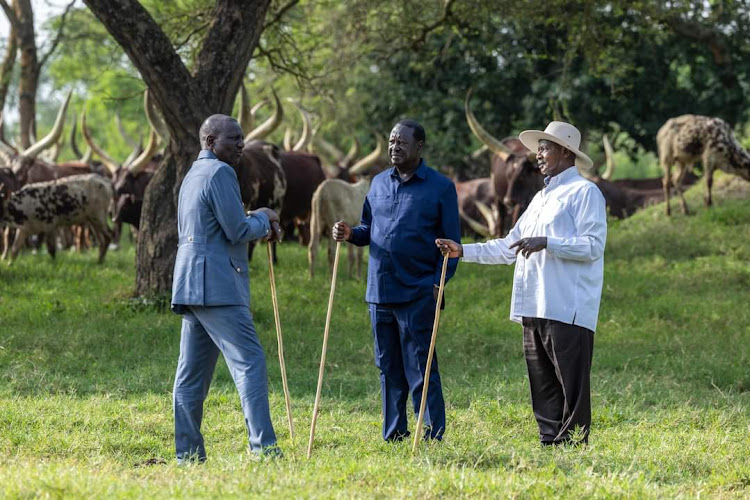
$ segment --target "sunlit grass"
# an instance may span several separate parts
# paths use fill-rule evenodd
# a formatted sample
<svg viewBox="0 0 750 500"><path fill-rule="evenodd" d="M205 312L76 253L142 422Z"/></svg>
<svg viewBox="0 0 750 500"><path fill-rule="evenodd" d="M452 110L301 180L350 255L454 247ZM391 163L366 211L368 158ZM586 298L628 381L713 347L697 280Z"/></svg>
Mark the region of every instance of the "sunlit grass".
<svg viewBox="0 0 750 500"><path fill-rule="evenodd" d="M207 404L204 425L209 461L201 467L178 468L174 463L170 393L178 354L179 317L129 300L134 278L132 245L108 255L104 266L95 265L95 255L60 252L54 264L45 254L24 254L10 267L0 266L0 497L148 497L528 497L747 497L750 493L750 369L750 309L747 305L750 282L750 200L731 195L728 176L719 176L717 205L707 212L702 206L702 185L692 188L687 200L697 216L664 218L662 206L655 206L625 221L611 223L605 259L605 287L594 353L593 381L593 430L588 448L541 449L530 407L519 325L508 321L512 268L462 264L446 291L448 307L444 312L437 344L449 416L445 442L422 447L412 458L409 443L389 445L380 440L380 397L362 281L347 278L344 265L339 274L321 408L312 460L305 457L330 282L321 259L315 280L307 279L305 250L291 243L281 246L276 273L296 434L292 443L287 427L264 250L261 246L250 268L254 318L268 359L272 417L286 457L281 461L257 462L246 452L246 439L238 397L223 361L217 370ZM166 460L165 464L138 466L153 458Z"/></svg>

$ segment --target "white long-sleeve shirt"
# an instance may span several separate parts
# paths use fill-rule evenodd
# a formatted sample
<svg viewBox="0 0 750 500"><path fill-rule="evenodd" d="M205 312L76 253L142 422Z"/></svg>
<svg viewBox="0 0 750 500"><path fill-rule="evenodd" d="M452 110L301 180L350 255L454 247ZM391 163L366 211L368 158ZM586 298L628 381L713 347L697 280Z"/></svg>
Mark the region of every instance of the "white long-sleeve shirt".
<svg viewBox="0 0 750 500"><path fill-rule="evenodd" d="M596 185L582 177L576 168L572 167L549 179L548 185L536 194L529 206L506 237L481 243L463 245L463 261L487 264L516 264L514 278L510 319L520 323L523 317L538 317L580 326L595 331L597 323L603 280L603 256L607 232L605 200ZM521 238L547 236L547 248L525 258L508 247Z"/></svg>

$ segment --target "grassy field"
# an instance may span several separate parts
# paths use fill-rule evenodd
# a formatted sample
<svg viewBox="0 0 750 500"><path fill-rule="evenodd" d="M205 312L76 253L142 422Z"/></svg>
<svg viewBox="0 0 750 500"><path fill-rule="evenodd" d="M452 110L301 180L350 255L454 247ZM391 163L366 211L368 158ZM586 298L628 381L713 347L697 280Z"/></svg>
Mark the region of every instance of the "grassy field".
<svg viewBox="0 0 750 500"><path fill-rule="evenodd" d="M0 498L80 498L397 497L738 498L750 496L750 257L750 199L744 181L718 176L715 207L707 211L701 205L702 186L691 189L689 203L698 214L665 219L662 206L652 207L623 222L611 222L605 258L605 283L592 372L593 428L589 447L541 449L529 401L520 327L508 320L512 268L462 264L447 288L438 346L448 412L446 441L423 447L412 457L409 443L387 444L380 439L380 398L368 317L363 299L365 282L347 278L344 255L337 290L322 400L313 458L305 458L330 283L321 261L316 279L308 281L304 249L290 243L282 246L276 272L296 435L292 442L286 422L264 248L251 263L252 310L268 357L272 416L286 458L258 463L248 453L239 401L225 365L220 361L206 405L204 428L209 460L205 465L178 468L174 462L170 393L178 354L179 317L129 298L134 278L132 246L109 254L103 267L95 264L95 255L60 254L54 263L45 255L24 254L13 266L0 269ZM163 459L165 463L147 466L148 459Z"/></svg>

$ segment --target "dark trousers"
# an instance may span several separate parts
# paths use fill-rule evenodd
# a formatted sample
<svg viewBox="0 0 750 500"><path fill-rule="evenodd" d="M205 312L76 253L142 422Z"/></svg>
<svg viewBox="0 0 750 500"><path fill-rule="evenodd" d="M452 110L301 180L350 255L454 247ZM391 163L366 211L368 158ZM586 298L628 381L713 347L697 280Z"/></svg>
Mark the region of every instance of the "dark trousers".
<svg viewBox="0 0 750 500"><path fill-rule="evenodd" d="M383 416L383 439L388 440L398 440L408 436L406 402L411 393L415 417L418 416L436 305L435 300L431 294L413 301L402 304L370 304L369 308L374 339L375 364L380 370ZM426 438L441 439L445 429L445 408L437 360L436 351L432 363L424 421L427 431Z"/></svg>
<svg viewBox="0 0 750 500"><path fill-rule="evenodd" d="M552 444L568 442L574 437L583 442L587 442L591 423L590 378L593 350L594 332L582 327L545 319L523 317L523 333L524 349L530 384L533 411L538 424L540 440L544 444ZM570 436L576 428L580 429L583 433Z"/></svg>

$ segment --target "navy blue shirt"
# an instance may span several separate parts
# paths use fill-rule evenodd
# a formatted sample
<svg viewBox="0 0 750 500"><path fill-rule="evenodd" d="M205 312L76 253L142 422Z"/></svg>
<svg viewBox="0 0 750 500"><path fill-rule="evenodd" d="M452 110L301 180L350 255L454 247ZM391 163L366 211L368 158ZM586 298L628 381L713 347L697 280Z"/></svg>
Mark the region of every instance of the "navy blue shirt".
<svg viewBox="0 0 750 500"><path fill-rule="evenodd" d="M442 265L442 256L435 244L435 238L447 238L460 242L460 228L456 189L452 181L428 166L420 159L420 165L408 182L401 179L395 167L385 170L374 177L364 203L360 225L352 228L351 243L360 246L369 245L368 283L365 300L370 303L387 304L408 302L432 293L433 285L439 285ZM459 258L449 259L446 281L455 273Z"/></svg>

